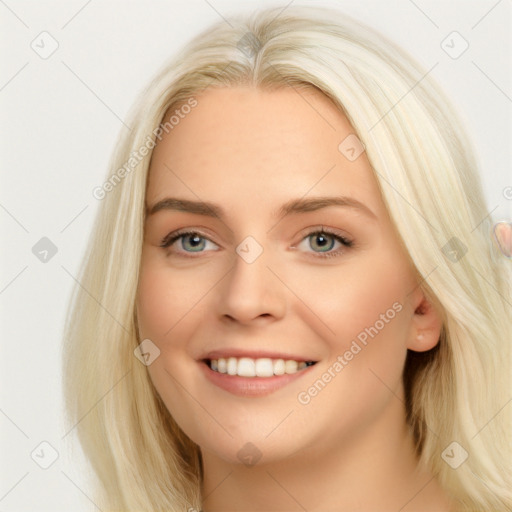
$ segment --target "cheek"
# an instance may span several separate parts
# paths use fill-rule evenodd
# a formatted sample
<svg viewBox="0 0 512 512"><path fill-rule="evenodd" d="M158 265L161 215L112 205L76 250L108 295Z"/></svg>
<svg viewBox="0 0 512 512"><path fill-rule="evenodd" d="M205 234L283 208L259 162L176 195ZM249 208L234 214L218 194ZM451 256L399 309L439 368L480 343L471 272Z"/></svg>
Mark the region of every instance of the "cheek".
<svg viewBox="0 0 512 512"><path fill-rule="evenodd" d="M147 261L141 266L141 270L137 303L137 314L140 336L152 339L161 342L171 337L175 330L179 328L182 320L190 313L193 307L198 301L198 288L189 277L181 276L179 272L171 272L155 262Z"/></svg>
<svg viewBox="0 0 512 512"><path fill-rule="evenodd" d="M373 422L389 406L399 406L403 368L407 351L406 340L411 324L412 315L407 300L407 295L412 289L410 275L396 264L396 257L372 262L362 260L350 266L350 271L340 268L338 276L331 274L322 280L316 280L315 292L309 295L310 305L322 313L322 320L335 332L324 338L329 355L315 375L306 381L297 397L303 421L322 425L319 438L354 434ZM321 294L318 284L323 284Z"/></svg>
<svg viewBox="0 0 512 512"><path fill-rule="evenodd" d="M346 265L300 274L300 278L295 278L297 294L311 310L307 315L305 305L300 318L312 318L311 311L315 312L317 317L326 328L322 328L322 333L326 332L330 347L336 352L361 333L364 340L365 330L375 326L383 334L393 334L393 338L399 333L405 334L410 324L410 319L407 295L413 290L414 282L406 264L400 266L395 255L391 254L387 257L383 254L378 261L373 255L352 260Z"/></svg>
<svg viewBox="0 0 512 512"><path fill-rule="evenodd" d="M159 265L157 261L148 259L142 263L137 300L137 315L140 340L148 338L159 348L161 354L147 368L151 379L158 393L180 427L188 433L196 430L195 424L204 423L205 419L200 415L200 411L191 400L189 393L197 394L187 380L187 376L197 371L196 364L188 355L186 351L188 338L193 330L193 323L197 324L197 316L203 306L199 300L201 291L197 286L190 286L190 276L180 276L180 272L173 272Z"/></svg>
<svg viewBox="0 0 512 512"><path fill-rule="evenodd" d="M389 387L398 392L407 351L406 347L412 323L412 316L408 296L414 287L414 280L407 264L391 251L382 251L352 260L349 265L337 267L336 272L321 274L317 273L314 279L308 279L302 292L312 310L318 311L323 323L331 329L325 339L328 356L324 371L329 370L337 377L327 376L328 384L326 392L322 391L323 398L315 399L318 403L338 402L349 393L356 409L373 401L376 408L390 396ZM306 288L310 290L308 295L304 295ZM338 366L332 368L337 360Z"/></svg>
<svg viewBox="0 0 512 512"><path fill-rule="evenodd" d="M167 286L165 281L159 272L152 270L150 266L142 266L141 271L137 301L137 314L140 336L144 338L161 338L172 325L172 317L173 307L176 302L175 297L173 297L173 288Z"/></svg>

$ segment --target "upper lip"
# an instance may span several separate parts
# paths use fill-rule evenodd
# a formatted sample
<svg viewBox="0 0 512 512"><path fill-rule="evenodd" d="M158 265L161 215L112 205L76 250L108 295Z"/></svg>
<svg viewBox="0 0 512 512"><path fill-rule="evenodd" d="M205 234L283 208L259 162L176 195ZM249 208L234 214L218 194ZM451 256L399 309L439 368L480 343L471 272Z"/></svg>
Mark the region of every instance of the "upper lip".
<svg viewBox="0 0 512 512"><path fill-rule="evenodd" d="M198 360L209 360L222 358L226 359L230 357L240 358L245 357L255 359L265 358L276 359L293 360L300 362L317 361L316 359L295 354L268 350L251 350L232 348L226 348L209 351L202 356Z"/></svg>

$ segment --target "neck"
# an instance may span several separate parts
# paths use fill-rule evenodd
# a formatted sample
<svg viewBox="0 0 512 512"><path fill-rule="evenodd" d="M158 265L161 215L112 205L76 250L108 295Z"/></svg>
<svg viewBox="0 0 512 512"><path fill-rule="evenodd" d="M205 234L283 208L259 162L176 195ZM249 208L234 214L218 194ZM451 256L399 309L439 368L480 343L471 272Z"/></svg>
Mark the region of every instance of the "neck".
<svg viewBox="0 0 512 512"><path fill-rule="evenodd" d="M405 422L402 403L394 399L387 410L369 427L356 433L334 446L331 439L319 440L314 446L304 447L285 459L250 466L229 463L208 451L203 451L204 478L202 487L204 512L251 511L319 511L334 510L338 512L378 510L382 512L389 511L410 511L424 512L434 510L441 512L450 510L450 504L436 481L428 471L419 467L415 454L413 441Z"/></svg>

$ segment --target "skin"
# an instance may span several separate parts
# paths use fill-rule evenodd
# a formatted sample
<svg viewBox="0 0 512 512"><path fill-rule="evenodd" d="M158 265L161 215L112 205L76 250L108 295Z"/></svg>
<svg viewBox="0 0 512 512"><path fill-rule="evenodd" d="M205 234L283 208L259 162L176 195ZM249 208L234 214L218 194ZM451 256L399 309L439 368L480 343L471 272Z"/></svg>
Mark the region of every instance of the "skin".
<svg viewBox="0 0 512 512"><path fill-rule="evenodd" d="M315 90L285 87L271 91L242 86L207 90L197 96L198 105L157 144L152 157L146 199L148 209L167 196L213 202L225 211L222 219L180 211L162 210L146 218L137 307L140 339L150 338L161 354L148 368L153 384L181 428L200 447L204 464L204 511L328 511L446 511L451 505L430 473L418 467L405 419L402 374L407 350L427 351L438 343L441 326L440 316L424 297L380 195L377 183L365 152L352 162L337 147L354 130L346 118L327 97ZM209 383L196 360L208 350L227 347L278 350L305 355L319 362L294 382L262 398L236 396ZM298 402L298 394L308 390L350 347L357 335L375 323L397 302L402 308L307 404ZM290 199L344 195L363 203L373 214L339 205L277 218L272 214ZM169 232L183 228L195 229L206 239L204 250L189 257L180 239L170 249L159 246ZM322 258L311 234L322 226L335 230L354 242L352 247L334 246L335 257ZM234 250L249 235L261 245L263 253L250 265ZM255 465L244 464L237 455L241 449L252 453Z"/></svg>

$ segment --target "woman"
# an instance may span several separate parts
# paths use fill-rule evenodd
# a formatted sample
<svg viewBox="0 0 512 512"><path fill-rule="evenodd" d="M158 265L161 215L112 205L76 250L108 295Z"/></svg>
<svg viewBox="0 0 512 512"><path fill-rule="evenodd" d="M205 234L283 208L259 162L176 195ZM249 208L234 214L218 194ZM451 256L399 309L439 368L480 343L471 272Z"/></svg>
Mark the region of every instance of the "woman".
<svg viewBox="0 0 512 512"><path fill-rule="evenodd" d="M260 11L250 18L219 23L200 35L154 79L133 110L130 133L121 137L112 161L113 173L94 195L103 200L69 316L64 361L69 418L99 479L98 501L103 510L335 510L499 511L511 508L506 430L509 424L507 368L510 336L510 269L490 237L491 229L470 147L453 111L429 76L401 50L370 29L335 11L293 7Z"/></svg>

